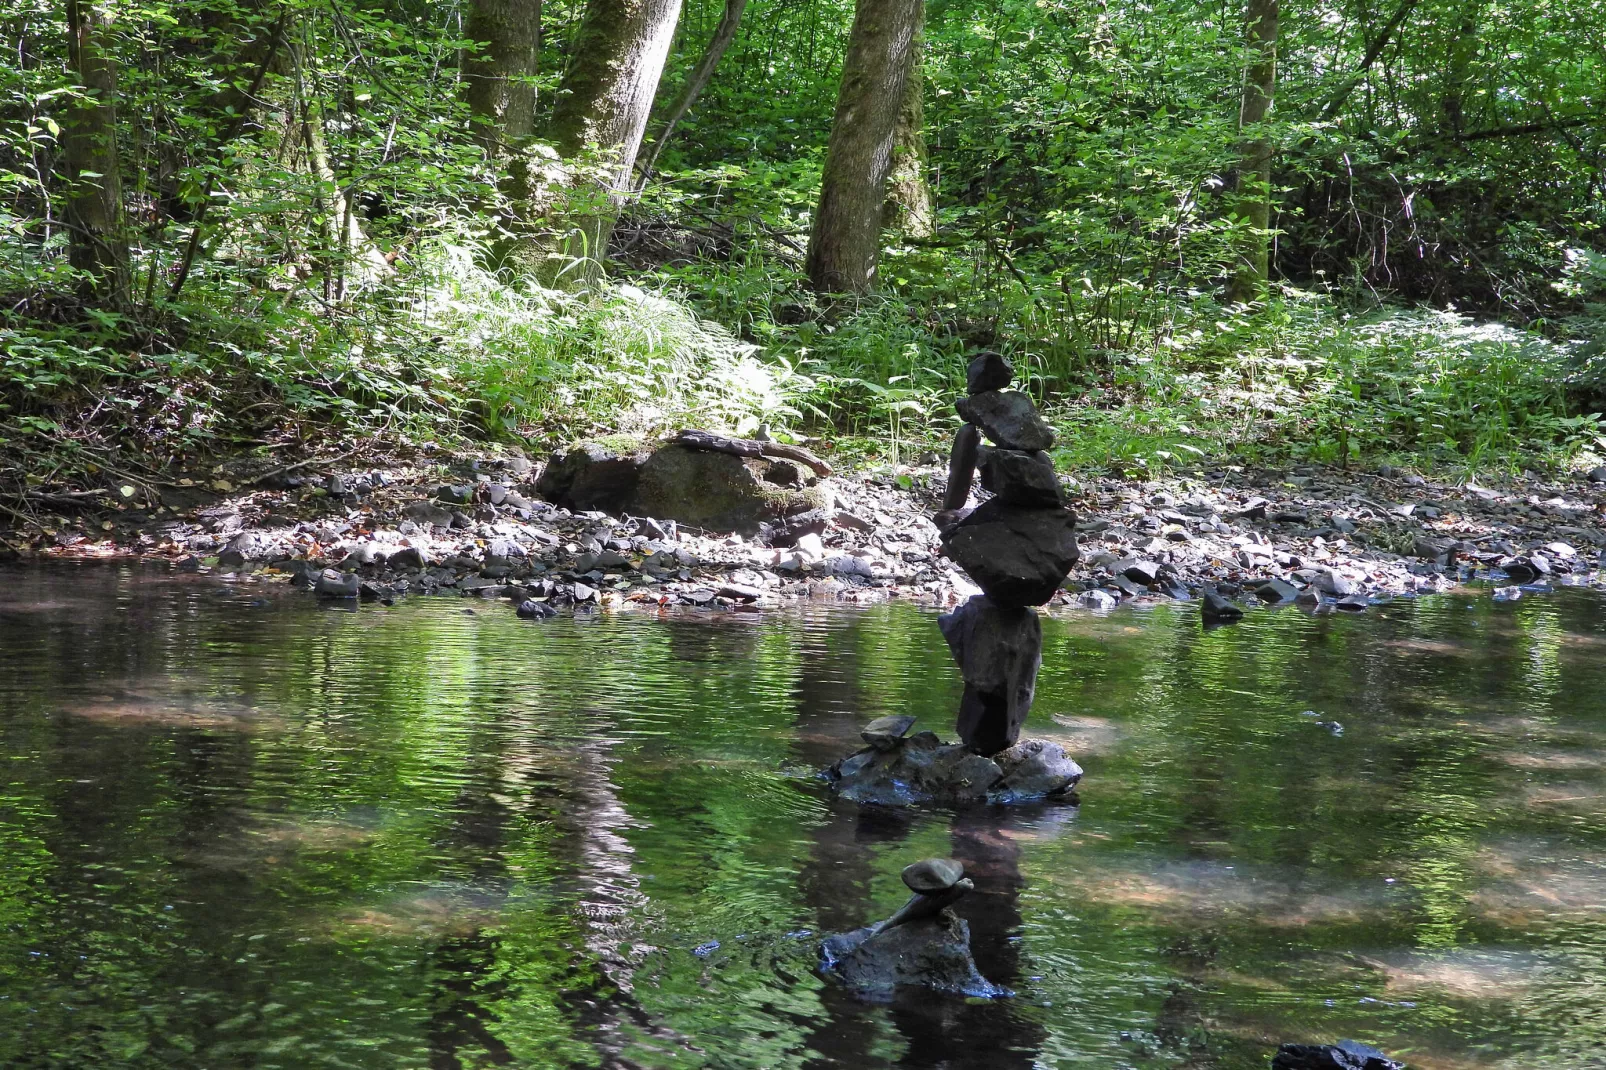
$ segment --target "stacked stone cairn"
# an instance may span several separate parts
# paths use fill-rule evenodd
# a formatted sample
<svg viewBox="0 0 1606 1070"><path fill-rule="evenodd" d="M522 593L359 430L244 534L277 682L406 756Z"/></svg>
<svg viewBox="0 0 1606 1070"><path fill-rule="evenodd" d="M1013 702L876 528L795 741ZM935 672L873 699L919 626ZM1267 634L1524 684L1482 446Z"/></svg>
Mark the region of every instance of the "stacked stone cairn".
<svg viewBox="0 0 1606 1070"><path fill-rule="evenodd" d="M930 731L906 737L914 718L883 718L865 730L867 748L833 765L825 775L842 795L863 802L892 803L990 801L1005 802L1065 793L1079 781L1082 771L1055 742L1018 739L1032 704L1043 645L1037 607L1049 601L1079 557L1074 520L1049 454L1056 437L1026 394L1009 389L1014 370L1002 355L984 352L968 366L968 395L955 406L965 422L955 436L942 510L934 518L946 554L983 590L938 622L966 684L956 724L961 744L944 744ZM968 505L977 468L990 499L972 510Z"/></svg>

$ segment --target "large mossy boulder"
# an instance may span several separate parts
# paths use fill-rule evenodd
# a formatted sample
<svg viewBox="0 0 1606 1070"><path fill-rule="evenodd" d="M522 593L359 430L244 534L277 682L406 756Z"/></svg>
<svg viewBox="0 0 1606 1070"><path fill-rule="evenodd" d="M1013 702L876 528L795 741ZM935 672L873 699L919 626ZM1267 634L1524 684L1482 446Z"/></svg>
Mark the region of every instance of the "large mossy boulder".
<svg viewBox="0 0 1606 1070"><path fill-rule="evenodd" d="M578 443L553 455L537 481L535 490L545 499L561 507L580 511L593 510L615 513L626 512L634 502L641 473L649 454L639 441L624 439L605 439Z"/></svg>
<svg viewBox="0 0 1606 1070"><path fill-rule="evenodd" d="M721 532L755 533L761 526L801 512L832 507L829 488L817 482L809 485L795 464L764 458L745 458L722 452L695 449L673 443L656 449L642 465L631 512Z"/></svg>

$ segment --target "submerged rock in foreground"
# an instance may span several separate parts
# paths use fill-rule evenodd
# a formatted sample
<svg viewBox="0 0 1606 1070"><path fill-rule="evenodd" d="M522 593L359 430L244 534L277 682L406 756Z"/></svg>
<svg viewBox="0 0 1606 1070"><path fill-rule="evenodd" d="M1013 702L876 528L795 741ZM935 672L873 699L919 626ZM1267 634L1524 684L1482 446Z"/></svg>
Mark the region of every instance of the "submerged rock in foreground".
<svg viewBox="0 0 1606 1070"><path fill-rule="evenodd" d="M821 945L822 971L839 979L867 999L889 999L898 985L917 985L947 993L970 997L993 998L1010 996L1014 993L987 980L978 970L970 951L968 923L945 909L938 915L887 928L878 924L827 938Z"/></svg>

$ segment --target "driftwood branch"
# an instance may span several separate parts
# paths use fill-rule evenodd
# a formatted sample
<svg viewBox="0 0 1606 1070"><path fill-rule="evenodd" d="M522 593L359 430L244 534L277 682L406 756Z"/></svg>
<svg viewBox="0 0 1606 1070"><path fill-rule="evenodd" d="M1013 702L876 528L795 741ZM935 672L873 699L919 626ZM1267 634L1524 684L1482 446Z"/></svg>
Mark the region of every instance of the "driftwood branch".
<svg viewBox="0 0 1606 1070"><path fill-rule="evenodd" d="M804 464L821 477L832 475L832 468L819 457L801 447L767 441L732 438L697 429L685 429L676 434L675 441L679 444L691 448L716 452L722 452L744 457L767 457L791 460Z"/></svg>

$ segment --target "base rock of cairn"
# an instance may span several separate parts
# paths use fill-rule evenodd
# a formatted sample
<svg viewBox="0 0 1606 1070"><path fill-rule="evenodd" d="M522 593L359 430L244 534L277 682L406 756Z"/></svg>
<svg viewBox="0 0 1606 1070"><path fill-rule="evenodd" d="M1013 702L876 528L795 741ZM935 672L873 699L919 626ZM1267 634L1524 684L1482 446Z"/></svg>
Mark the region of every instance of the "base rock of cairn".
<svg viewBox="0 0 1606 1070"><path fill-rule="evenodd" d="M946 909L938 915L882 931L877 924L827 938L822 945L823 970L838 977L862 997L888 999L899 985L919 985L942 992L969 997L995 998L1012 995L1011 991L991 983L979 972L970 950L968 924Z"/></svg>
<svg viewBox="0 0 1606 1070"><path fill-rule="evenodd" d="M1024 740L987 758L963 744L945 744L929 730L905 736L872 731L879 721L864 732L871 745L835 763L822 774L839 796L858 803L894 806L936 803L1023 802L1070 793L1082 777L1082 770L1057 743L1045 740Z"/></svg>

